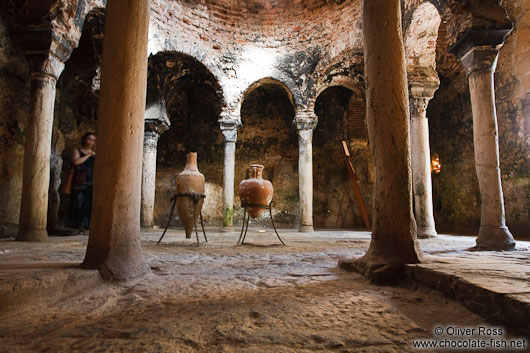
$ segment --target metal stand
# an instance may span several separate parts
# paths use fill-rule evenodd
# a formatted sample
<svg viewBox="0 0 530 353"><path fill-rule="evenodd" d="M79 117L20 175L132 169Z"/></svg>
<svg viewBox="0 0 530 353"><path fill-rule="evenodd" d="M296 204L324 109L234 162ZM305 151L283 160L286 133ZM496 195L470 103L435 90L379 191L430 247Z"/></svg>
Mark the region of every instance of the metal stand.
<svg viewBox="0 0 530 353"><path fill-rule="evenodd" d="M248 204L242 203L242 207L244 208L243 224L240 236L236 245L243 245L247 234L249 221L251 216L247 213L247 207L255 207L260 208L269 209L270 217L273 228L278 238L285 247L286 245L281 238L278 233L273 220L272 211L272 206L273 202L271 201L268 206L264 205L252 204Z"/></svg>
<svg viewBox="0 0 530 353"><path fill-rule="evenodd" d="M170 202L172 202L172 206L169 218L166 226L162 235L157 243L157 245L159 244L165 235L170 224L174 210L176 202L177 197L189 197L194 204L194 226L196 235L197 243L198 247L200 244L197 228L197 210L196 210L199 199L207 197L203 194L193 193L180 193L175 195L171 198ZM200 220L203 234L206 242L208 242L204 227L202 213L201 209L200 216Z"/></svg>

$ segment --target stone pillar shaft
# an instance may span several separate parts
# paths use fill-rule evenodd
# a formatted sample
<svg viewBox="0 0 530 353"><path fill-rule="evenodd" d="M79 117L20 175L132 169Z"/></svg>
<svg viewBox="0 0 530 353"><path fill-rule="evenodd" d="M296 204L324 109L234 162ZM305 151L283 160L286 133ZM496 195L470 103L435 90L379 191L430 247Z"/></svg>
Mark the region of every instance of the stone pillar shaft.
<svg viewBox="0 0 530 353"><path fill-rule="evenodd" d="M387 269L390 276L395 275L387 265L392 264L415 263L421 260L421 252L418 246L416 234L416 226L412 210L412 201L409 129L409 110L404 48L402 34L400 0L363 0L364 61L367 90L367 123L376 176L374 191L373 226L372 239L369 249L365 256L358 261L357 268L375 281L391 280L384 277Z"/></svg>
<svg viewBox="0 0 530 353"><path fill-rule="evenodd" d="M108 0L106 8L105 31L103 43L102 72L98 122L98 154L95 165L93 206L89 241L83 267L99 269L104 279L123 280L135 277L149 271L142 258L140 239L140 215L142 166L144 127L144 115L146 100L148 28L149 24L149 2L145 0Z"/></svg>
<svg viewBox="0 0 530 353"><path fill-rule="evenodd" d="M154 212L155 193L156 185L156 178L157 144L159 138L159 134L155 132L145 132L143 149L142 172L141 204L141 226L151 228L154 224L153 216Z"/></svg>
<svg viewBox="0 0 530 353"><path fill-rule="evenodd" d="M489 70L478 70L469 74L469 82L473 115L475 164L481 196L481 221L479 233L476 246L494 249L509 249L515 246L514 240L505 223L505 213L499 163L499 154L498 133L494 93L493 68Z"/></svg>
<svg viewBox="0 0 530 353"><path fill-rule="evenodd" d="M313 130L316 124L317 123L302 124L298 123L299 159L298 167L299 179L300 218L300 222L299 231L309 233L314 231L313 226L313 170L312 147L312 142Z"/></svg>
<svg viewBox="0 0 530 353"><path fill-rule="evenodd" d="M225 144L224 147L224 158L223 181L223 202L224 212L223 227L232 227L233 225L234 186L235 172L235 155L237 136L237 124L226 124L222 123L221 128L223 135Z"/></svg>
<svg viewBox="0 0 530 353"><path fill-rule="evenodd" d="M426 108L430 98L420 97L412 97L410 101L411 103L411 151L413 182L414 207L415 211L415 218L417 225L418 238L427 238L436 236L437 234L435 227L432 196L431 166L430 153L428 120L426 116Z"/></svg>
<svg viewBox="0 0 530 353"><path fill-rule="evenodd" d="M468 77L473 117L473 129L475 164L481 197L481 221L479 235L476 241L477 247L490 250L505 250L515 247L515 242L505 223L505 213L499 163L499 154L498 133L494 89L494 72L496 67L499 51L503 44L506 36L511 30L511 25L505 28L484 30L480 29L472 29L450 49L460 60Z"/></svg>
<svg viewBox="0 0 530 353"><path fill-rule="evenodd" d="M46 225L47 221L48 197L50 174L50 160L54 107L56 92L56 81L64 67L63 63L51 56L44 63L42 72L32 73L31 78L31 109L25 129L25 146L22 193L18 235L15 240L24 241L47 241Z"/></svg>

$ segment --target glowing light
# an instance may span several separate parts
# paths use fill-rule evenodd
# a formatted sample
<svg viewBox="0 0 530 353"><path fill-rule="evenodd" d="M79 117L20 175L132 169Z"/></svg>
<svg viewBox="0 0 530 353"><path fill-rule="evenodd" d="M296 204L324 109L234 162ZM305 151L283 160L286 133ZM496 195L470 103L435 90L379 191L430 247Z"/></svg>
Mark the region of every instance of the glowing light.
<svg viewBox="0 0 530 353"><path fill-rule="evenodd" d="M435 153L432 159L431 164L431 171L435 173L436 174L440 173L441 169L441 163L439 159L439 155L436 153Z"/></svg>

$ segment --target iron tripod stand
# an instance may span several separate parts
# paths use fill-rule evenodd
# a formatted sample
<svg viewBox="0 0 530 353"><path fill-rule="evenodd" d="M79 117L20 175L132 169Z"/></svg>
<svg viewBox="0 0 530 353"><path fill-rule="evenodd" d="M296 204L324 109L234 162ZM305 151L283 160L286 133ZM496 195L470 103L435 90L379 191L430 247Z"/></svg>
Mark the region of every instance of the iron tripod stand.
<svg viewBox="0 0 530 353"><path fill-rule="evenodd" d="M157 246L161 242L170 224L174 210L176 202L177 197L189 197L192 201L194 205L194 226L197 242L197 246L201 245L200 244L197 228L197 205L200 199L207 197L203 194L200 194L193 192L191 193L180 193L176 194L171 198L170 202L172 202L172 206L169 218L166 226L162 235L157 243ZM202 213L201 209L200 216L200 220L203 233L206 242L208 242L204 227Z"/></svg>
<svg viewBox="0 0 530 353"><path fill-rule="evenodd" d="M242 228L240 236L236 245L243 245L245 239L247 234L249 221L250 219L250 214L247 214L247 208L250 207L269 209L270 217L273 228L278 238L285 247L286 245L279 235L276 228L273 220L272 211L272 207L273 201L271 201L268 206L264 205L254 204L247 204L242 202L242 206L244 209L243 221ZM246 224L245 222L246 219Z"/></svg>

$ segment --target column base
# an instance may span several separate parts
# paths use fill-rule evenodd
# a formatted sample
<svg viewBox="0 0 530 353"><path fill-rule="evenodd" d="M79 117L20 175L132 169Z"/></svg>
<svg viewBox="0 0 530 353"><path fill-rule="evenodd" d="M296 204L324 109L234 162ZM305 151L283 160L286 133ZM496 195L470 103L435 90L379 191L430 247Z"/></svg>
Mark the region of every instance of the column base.
<svg viewBox="0 0 530 353"><path fill-rule="evenodd" d="M417 232L417 236L420 240L421 239L433 238L437 236L437 232L435 228L433 227L418 227Z"/></svg>
<svg viewBox="0 0 530 353"><path fill-rule="evenodd" d="M0 226L0 238L3 238L16 237L18 229L15 227L7 226Z"/></svg>
<svg viewBox="0 0 530 353"><path fill-rule="evenodd" d="M141 232L153 232L154 230L154 226L152 225L142 225L141 228Z"/></svg>
<svg viewBox="0 0 530 353"><path fill-rule="evenodd" d="M224 226L221 228L221 232L225 233L229 233L234 231L234 228L231 226Z"/></svg>
<svg viewBox="0 0 530 353"><path fill-rule="evenodd" d="M300 225L299 230L299 232L308 233L312 233L314 232L313 225Z"/></svg>
<svg viewBox="0 0 530 353"><path fill-rule="evenodd" d="M48 240L48 234L46 229L29 229L19 228L18 234L17 235L15 239L16 241L37 242L47 242Z"/></svg>
<svg viewBox="0 0 530 353"><path fill-rule="evenodd" d="M514 239L512 235L506 226L499 227L493 226L487 226L481 225L480 227L479 234L476 240L476 248L480 250L510 250L514 248L516 244Z"/></svg>

